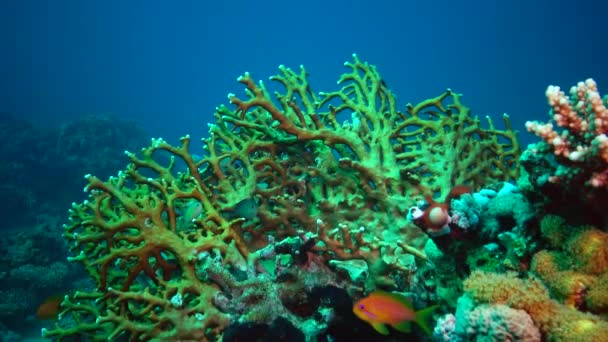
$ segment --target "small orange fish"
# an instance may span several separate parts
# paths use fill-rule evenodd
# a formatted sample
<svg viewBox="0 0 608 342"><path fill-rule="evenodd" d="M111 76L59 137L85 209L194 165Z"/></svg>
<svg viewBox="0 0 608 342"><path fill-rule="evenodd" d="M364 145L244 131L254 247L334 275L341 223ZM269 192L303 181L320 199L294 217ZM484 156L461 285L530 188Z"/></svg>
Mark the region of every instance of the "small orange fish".
<svg viewBox="0 0 608 342"><path fill-rule="evenodd" d="M58 315L60 310L60 306L64 296L51 296L44 300L42 304L38 307L36 313L36 317L41 320L45 320L56 319Z"/></svg>
<svg viewBox="0 0 608 342"><path fill-rule="evenodd" d="M407 333L411 331L410 321L415 321L428 335L432 332L428 322L437 306L432 306L416 312L407 298L401 295L382 291L374 291L366 297L358 301L353 307L353 311L356 316L362 320L368 322L375 330L384 335L388 335L389 331L386 325L389 325L399 331Z"/></svg>

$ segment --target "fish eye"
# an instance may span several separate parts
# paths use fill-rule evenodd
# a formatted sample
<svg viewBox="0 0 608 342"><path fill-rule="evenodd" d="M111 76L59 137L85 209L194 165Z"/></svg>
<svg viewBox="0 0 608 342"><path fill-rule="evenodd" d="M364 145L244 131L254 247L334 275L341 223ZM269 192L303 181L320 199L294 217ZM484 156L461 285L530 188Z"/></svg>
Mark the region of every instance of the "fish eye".
<svg viewBox="0 0 608 342"><path fill-rule="evenodd" d="M358 308L359 306L359 309L364 309L364 305L363 304L359 304Z"/></svg>

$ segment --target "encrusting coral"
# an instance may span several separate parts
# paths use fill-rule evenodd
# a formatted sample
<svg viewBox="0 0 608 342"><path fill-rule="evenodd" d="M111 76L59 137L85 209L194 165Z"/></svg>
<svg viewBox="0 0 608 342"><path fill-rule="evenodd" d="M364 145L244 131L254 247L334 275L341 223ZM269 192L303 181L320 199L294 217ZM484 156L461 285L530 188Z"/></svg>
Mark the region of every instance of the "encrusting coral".
<svg viewBox="0 0 608 342"><path fill-rule="evenodd" d="M551 298L548 291L541 281L533 277L526 279L518 278L515 273L502 274L479 271L474 271L464 283L464 292L478 303L503 304L515 309L524 311L529 314L535 324L549 341L602 341L608 333L608 323L597 316L579 311L574 308L564 305Z"/></svg>
<svg viewBox="0 0 608 342"><path fill-rule="evenodd" d="M477 191L482 185L517 178L519 145L505 115L506 130L495 129L490 120L486 130L460 101L462 96L449 90L436 97L398 111L396 101L374 66L355 60L344 65L350 70L339 79L342 89L316 95L309 86L303 66L299 73L281 66L279 75L271 78L284 88L273 97L263 83L256 84L248 73L238 80L246 86L245 97L228 96L235 109L220 105L215 112L217 123L210 125L210 137L203 141L204 157L195 158L188 135L176 147L158 138L138 153L126 153L131 162L125 170L106 181L87 175L89 199L72 207L64 235L73 253L71 260L81 263L98 286L96 291L77 292L65 298L61 318L55 327L42 334L59 340L75 334L100 341L124 335L130 340L219 340L228 325L239 322L269 323L281 316L310 336L321 333L328 316L322 306L306 305L307 295L316 288L329 285L345 289L354 299L375 288L403 291L408 288L407 280L426 257L421 249L428 237L407 221L407 210L426 195L441 201L455 185L465 185ZM274 310L266 310L271 298Z"/></svg>
<svg viewBox="0 0 608 342"><path fill-rule="evenodd" d="M559 216L548 215L541 222L541 231L550 243L547 249L537 252L532 259L531 270L537 274L545 283L555 298L574 308L586 310L599 314L608 314L608 294L606 290L605 280L608 276L608 233L591 226L575 226L569 225Z"/></svg>
<svg viewBox="0 0 608 342"><path fill-rule="evenodd" d="M605 341L608 334L607 310L608 250L607 216L603 204L606 198L606 130L608 123L607 98L602 99L593 80L589 79L572 88L568 97L557 87L549 87L546 94L551 108L550 114L557 125L556 131L551 123L543 124L533 121L527 123L527 129L545 141L530 145L521 157L522 173L517 186L536 210L532 211L539 222L517 232L516 237L533 239L535 244L524 243L528 253L533 254L529 263L513 272L491 272L479 270L473 271L463 284L464 295L475 301L474 305L506 305L513 309L526 311L542 334L539 340L556 341ZM449 336L454 330L447 315L440 320L442 326L436 329L438 336Z"/></svg>

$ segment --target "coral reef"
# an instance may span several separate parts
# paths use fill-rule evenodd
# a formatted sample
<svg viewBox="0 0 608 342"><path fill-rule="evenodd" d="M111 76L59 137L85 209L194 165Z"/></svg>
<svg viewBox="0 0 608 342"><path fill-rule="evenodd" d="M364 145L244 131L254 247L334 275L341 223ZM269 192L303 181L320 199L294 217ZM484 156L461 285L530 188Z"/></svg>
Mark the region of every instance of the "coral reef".
<svg viewBox="0 0 608 342"><path fill-rule="evenodd" d="M20 341L24 340L21 334L38 326L37 322L31 317L40 303L50 296L62 293L73 286L83 274L81 268L74 264L67 262L65 242L61 238L61 225L49 220L50 224L39 223L27 231L6 231L0 238L0 279L2 283L0 290L0 335L2 340L9 340Z"/></svg>
<svg viewBox="0 0 608 342"><path fill-rule="evenodd" d="M0 215L2 219L0 243L0 277L2 281L0 305L0 334L7 340L25 340L24 334L38 325L35 314L37 306L51 296L56 296L71 290L77 284L87 284L80 279L87 275L80 265L66 262L68 250L66 242L61 237L66 207L73 201L83 197L81 190L85 182L79 183L82 173L91 172L107 177L126 164L127 158L117 158L127 146L138 147L147 142L144 131L133 123L120 120L108 116L90 115L66 123L60 128L41 128L27 121L18 119L7 114L0 114L0 137L7 143L0 145L0 157L3 161L0 165L0 196L3 200Z"/></svg>
<svg viewBox="0 0 608 342"><path fill-rule="evenodd" d="M606 287L608 263L608 239L606 215L603 205L606 200L606 147L604 142L608 125L608 112L605 107L606 98L601 99L594 80L587 80L572 88L568 97L556 87L548 87L547 94L552 116L560 131L555 131L551 123L527 122L527 129L544 140L530 145L521 157L522 173L517 185L534 210L526 210L536 218L524 229L500 233L498 239L513 250L512 255L531 255L520 260L525 266L510 272L495 267L477 268L463 283L464 296L471 299L476 310L487 304L494 306L501 305L527 313L542 335L532 340L565 341L604 341L608 333ZM448 336L459 336L457 327L469 319L459 319L457 313L452 324L448 315L438 322L443 325L436 327L436 339L441 340ZM513 202L505 207L515 208L518 204Z"/></svg>
<svg viewBox="0 0 608 342"><path fill-rule="evenodd" d="M582 204L569 214L575 217L594 216L595 223L604 225L608 223L608 217L601 203L608 201L608 122L607 97L601 98L595 80L589 79L572 87L568 96L556 86L549 86L546 93L551 110L550 114L554 122L544 123L530 121L525 124L529 131L542 138L541 142L530 145L523 154L521 160L523 176L518 185L540 204L544 204L555 213L568 209L567 201L574 198Z"/></svg>
<svg viewBox="0 0 608 342"><path fill-rule="evenodd" d="M436 97L398 109L396 100L375 68L354 56L338 82L340 90L313 93L303 66L297 71L281 66L278 75L270 78L279 89L272 94L269 87L246 74L237 80L245 86L244 95L229 94L230 105L219 106L200 149L185 135L177 146L158 138L138 152L125 152L130 163L113 177L85 175L87 200L73 204L62 235L70 247L70 261L83 267L95 286L85 286L63 298L59 319L42 331L43 336L65 342L73 338L101 341L121 339L133 341L236 341L245 339L311 341L432 339L436 341L600 341L608 335L608 248L607 217L600 207L606 197L608 112L593 80L574 86L569 97L554 86L547 90L551 113L560 131L554 131L552 124L528 123L527 128L544 140L529 146L523 156L507 116L503 116L506 130L496 129L488 117L487 129L461 102L461 95L449 90ZM388 335L381 336L353 313L353 303L379 290L398 294L399 306L415 312L438 304L438 317L432 337L405 322L390 321ZM66 266L48 259L43 265L20 263L9 269L12 277L33 286L65 277L60 274L41 274L41 267L52 265L57 273L68 272ZM87 141L62 137L61 150L67 157L87 148ZM5 295L11 304L27 298L17 292ZM67 126L61 134L71 135Z"/></svg>
<svg viewBox="0 0 608 342"><path fill-rule="evenodd" d="M474 271L464 283L464 290L476 303L501 304L517 310L523 310L531 317L534 323L548 340L555 341L601 341L608 333L608 322L597 316L579 311L561 303L551 298L548 290L539 279L532 277L525 279L518 278L515 273L490 273L482 271Z"/></svg>
<svg viewBox="0 0 608 342"><path fill-rule="evenodd" d="M76 200L84 199L80 190L84 184L76 181L85 173L94 173L104 178L113 174L127 163L127 159L118 157L127 148L133 149L143 146L147 141L145 132L133 122L127 122L105 115L87 115L76 120L64 123L61 128L41 128L27 121L15 118L8 114L0 114L0 138L8 143L0 145L0 158L4 161L0 166L0 197L6 199L0 210L0 215L4 218L3 230L27 227L43 220L45 216L63 217L67 205Z"/></svg>
<svg viewBox="0 0 608 342"><path fill-rule="evenodd" d="M558 183L564 178L570 181L583 181L584 185L605 189L608 185L608 136L608 110L605 104L607 100L601 98L594 80L590 79L580 83L570 89L570 96L568 96L556 86L549 86L546 92L549 103L552 108L553 119L558 127L562 128L562 132L555 132L552 123L542 124L535 121L526 122L526 128L544 140L559 159L557 161L560 165L555 174L549 176L548 181L554 183Z"/></svg>
<svg viewBox="0 0 608 342"><path fill-rule="evenodd" d="M340 289L355 301L374 288L415 294L417 269L427 265L427 256L422 249L429 237L406 218L412 206L425 210L425 204L451 202L448 193L458 185L477 192L483 185L517 179L519 147L505 115L506 130L496 129L488 118L488 129L460 102L461 95L451 91L398 111L394 97L374 67L355 58L345 66L350 70L337 82L343 87L337 91L315 94L308 83L303 66L298 73L281 65L279 75L270 78L284 87L272 96L262 82L256 84L248 73L238 79L246 87L245 96L228 95L233 108L219 106L216 112L217 123L210 125L210 137L203 140L203 158L197 158L187 135L177 147L159 139L137 153L126 153L132 163L108 181L87 174L87 201L73 204L64 235L71 247L72 261L82 264L98 287L95 291L79 291L65 298L59 321L42 335L62 340L73 335L99 341L123 336L131 340L220 340L237 325L294 326L310 340L330 332L333 322L346 319L335 306L311 301L315 293L329 286Z"/></svg>
<svg viewBox="0 0 608 342"><path fill-rule="evenodd" d="M528 314L522 310L516 310L502 304L486 304L476 305L474 301L467 295L463 295L458 300L456 315L449 314L439 319L433 337L435 341L457 342L460 341L520 341L533 342L542 340L540 332Z"/></svg>
<svg viewBox="0 0 608 342"><path fill-rule="evenodd" d="M548 248L540 251L533 256L531 268L544 282L551 291L552 296L569 306L599 314L608 314L608 295L605 282L608 276L608 232L602 231L591 226L570 226L562 218L555 216L546 216L541 223L542 234L550 241Z"/></svg>

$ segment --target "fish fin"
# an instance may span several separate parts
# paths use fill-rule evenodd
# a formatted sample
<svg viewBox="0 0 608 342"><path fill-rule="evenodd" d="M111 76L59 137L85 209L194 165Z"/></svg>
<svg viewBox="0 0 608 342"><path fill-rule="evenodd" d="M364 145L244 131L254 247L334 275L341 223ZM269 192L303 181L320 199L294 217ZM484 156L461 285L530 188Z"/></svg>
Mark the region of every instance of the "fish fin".
<svg viewBox="0 0 608 342"><path fill-rule="evenodd" d="M408 298L401 294L382 291L380 290L376 290L375 293L392 299L409 309L414 310L412 303L408 300Z"/></svg>
<svg viewBox="0 0 608 342"><path fill-rule="evenodd" d="M383 323L377 322L375 323L371 323L372 327L378 332L383 335L388 335L389 333L389 331L387 327Z"/></svg>
<svg viewBox="0 0 608 342"><path fill-rule="evenodd" d="M407 320L393 325L391 326L396 330L404 333L408 333L411 332L411 325L410 321Z"/></svg>
<svg viewBox="0 0 608 342"><path fill-rule="evenodd" d="M433 314L435 309L439 307L438 305L434 305L421 310L417 312L416 313L415 318L415 322L429 335L433 334L432 333L432 329L429 327L431 326L432 314Z"/></svg>

